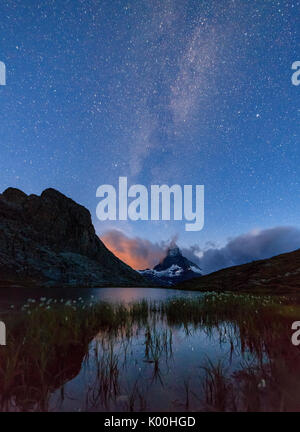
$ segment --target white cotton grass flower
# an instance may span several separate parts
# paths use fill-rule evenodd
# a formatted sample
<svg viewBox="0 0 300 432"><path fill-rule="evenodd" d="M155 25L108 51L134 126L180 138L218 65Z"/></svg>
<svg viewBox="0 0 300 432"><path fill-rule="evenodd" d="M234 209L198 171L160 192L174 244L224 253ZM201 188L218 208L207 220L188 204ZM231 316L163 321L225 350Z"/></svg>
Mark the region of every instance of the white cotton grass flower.
<svg viewBox="0 0 300 432"><path fill-rule="evenodd" d="M262 389L266 387L266 383L265 379L261 379L261 380L258 385L258 388Z"/></svg>
<svg viewBox="0 0 300 432"><path fill-rule="evenodd" d="M30 299L27 299L27 303L35 303L36 301L36 300L32 298L28 298Z"/></svg>
<svg viewBox="0 0 300 432"><path fill-rule="evenodd" d="M45 302L47 300L46 297L41 297L40 300L41 302Z"/></svg>

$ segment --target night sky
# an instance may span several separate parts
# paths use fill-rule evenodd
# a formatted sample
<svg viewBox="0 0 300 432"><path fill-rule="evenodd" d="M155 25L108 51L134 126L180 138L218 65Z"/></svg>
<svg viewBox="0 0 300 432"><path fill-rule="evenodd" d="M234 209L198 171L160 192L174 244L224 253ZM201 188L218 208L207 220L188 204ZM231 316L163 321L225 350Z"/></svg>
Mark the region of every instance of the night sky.
<svg viewBox="0 0 300 432"><path fill-rule="evenodd" d="M44 188L54 187L89 209L98 235L114 229L120 230L130 238L135 236L154 242L166 241L176 234L182 247L210 244L222 246L231 238L256 230L288 226L299 227L300 153L300 87L291 85L292 63L300 59L300 5L299 1L243 0L222 1L178 0L131 0L1 1L0 10L0 58L7 66L7 85L0 87L0 191L11 186L39 195ZM119 176L127 176L130 184L205 184L205 228L197 233L185 232L184 222L100 222L96 217L96 188L105 182L116 186Z"/></svg>

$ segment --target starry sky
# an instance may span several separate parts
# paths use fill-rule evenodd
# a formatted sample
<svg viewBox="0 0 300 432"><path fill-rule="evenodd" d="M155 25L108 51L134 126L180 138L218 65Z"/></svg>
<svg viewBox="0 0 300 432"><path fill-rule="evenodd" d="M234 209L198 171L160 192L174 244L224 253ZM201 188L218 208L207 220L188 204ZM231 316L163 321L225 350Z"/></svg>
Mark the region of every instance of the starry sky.
<svg viewBox="0 0 300 432"><path fill-rule="evenodd" d="M300 89L291 84L292 63L300 59L300 1L244 0L77 0L13 0L0 3L0 58L7 66L7 86L0 86L0 192L11 185L30 193L41 193L45 188L54 187L89 209L98 235L117 229L130 238L138 237L151 242L162 242L176 236L182 247L212 244L222 246L231 238L253 231L283 226L299 226L300 203L299 196L300 153L299 149ZM129 184L205 184L205 225L202 231L193 233L184 231L184 222L107 221L101 223L96 217L96 188L107 183L117 186L119 176L127 176Z"/></svg>

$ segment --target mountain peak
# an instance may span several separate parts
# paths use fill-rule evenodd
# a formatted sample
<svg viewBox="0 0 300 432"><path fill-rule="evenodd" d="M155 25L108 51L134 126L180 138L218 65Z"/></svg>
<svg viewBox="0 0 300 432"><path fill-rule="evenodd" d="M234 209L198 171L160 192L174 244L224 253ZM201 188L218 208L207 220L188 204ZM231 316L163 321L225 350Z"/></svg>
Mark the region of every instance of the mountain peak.
<svg viewBox="0 0 300 432"><path fill-rule="evenodd" d="M178 256L182 256L181 250L179 248L175 243L174 245L170 246L167 251L167 256L173 257Z"/></svg>
<svg viewBox="0 0 300 432"><path fill-rule="evenodd" d="M85 208L55 189L51 188L46 189L41 195L27 195L17 188L7 188L0 196L0 282L4 280L21 283L25 281L35 285L56 286L144 286L149 284L139 274L117 258L113 253L108 250L96 234L92 224L90 212Z"/></svg>
<svg viewBox="0 0 300 432"><path fill-rule="evenodd" d="M174 243L169 246L167 253L164 259L151 270L149 269L139 271L141 274L150 280L162 286L167 286L174 285L179 282L189 279L201 276L201 269L194 263L190 261L185 257L183 256L181 251L177 245Z"/></svg>

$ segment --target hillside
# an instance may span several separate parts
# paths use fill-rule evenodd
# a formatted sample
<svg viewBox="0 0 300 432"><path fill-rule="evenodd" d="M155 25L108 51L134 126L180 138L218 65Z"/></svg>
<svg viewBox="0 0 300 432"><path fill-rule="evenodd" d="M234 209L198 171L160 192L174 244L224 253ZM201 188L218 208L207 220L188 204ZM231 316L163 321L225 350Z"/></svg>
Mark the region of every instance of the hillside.
<svg viewBox="0 0 300 432"><path fill-rule="evenodd" d="M299 291L300 287L300 249L292 252L279 255L268 259L256 261L249 263L223 269L210 274L179 283L176 288L185 290L218 291L239 291L268 292L276 293L293 292Z"/></svg>
<svg viewBox="0 0 300 432"><path fill-rule="evenodd" d="M46 189L40 196L34 195L27 195L18 189L8 188L0 197L0 285L4 286L9 283L46 285L71 286L146 286L147 282L142 276L120 260L107 249L96 234L91 220L91 216L88 210L54 189Z"/></svg>

